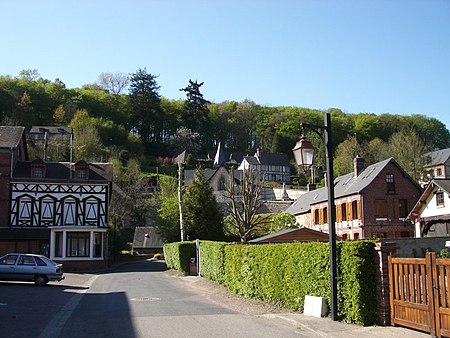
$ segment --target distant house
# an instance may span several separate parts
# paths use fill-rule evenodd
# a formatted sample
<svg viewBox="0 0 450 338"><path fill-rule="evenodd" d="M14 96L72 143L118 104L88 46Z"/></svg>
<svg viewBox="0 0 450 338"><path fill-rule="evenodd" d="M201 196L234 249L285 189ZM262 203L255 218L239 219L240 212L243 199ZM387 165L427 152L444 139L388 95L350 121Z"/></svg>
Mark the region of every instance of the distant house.
<svg viewBox="0 0 450 338"><path fill-rule="evenodd" d="M283 230L260 237L249 241L250 244L277 243L303 242L312 242L316 241L327 242L329 241L329 234L304 227L300 228L284 229Z"/></svg>
<svg viewBox="0 0 450 338"><path fill-rule="evenodd" d="M286 154L278 153L267 153L263 152L258 149L253 156L244 156L241 164L239 165L238 170L244 170L251 169L259 173L261 177L264 181L269 182L290 183L290 164L288 156Z"/></svg>
<svg viewBox="0 0 450 338"><path fill-rule="evenodd" d="M157 230L157 227L149 226L151 227L136 227L135 229L133 242L132 247L133 254L148 254L163 253L163 246L164 244Z"/></svg>
<svg viewBox="0 0 450 338"><path fill-rule="evenodd" d="M408 218L414 222L415 226L415 237L437 237L450 236L450 179L441 179L435 178L427 185L423 193L409 214Z"/></svg>
<svg viewBox="0 0 450 338"><path fill-rule="evenodd" d="M354 172L338 177L334 179L336 218L336 234L344 239L396 238L403 237L412 237L415 229L407 219L409 212L422 194L422 189L397 163L394 159L390 158L366 167L363 158L357 157L354 161ZM306 193L300 196L286 211L294 215L299 225L319 231L328 232L328 201L327 188L323 187Z"/></svg>
<svg viewBox="0 0 450 338"><path fill-rule="evenodd" d="M0 253L17 252L40 253L62 263L68 268L83 269L105 267L108 258L107 242L108 216L112 179L112 165L107 163L88 163L82 160L76 163L64 162L48 162L37 158L29 162L23 127L0 126Z"/></svg>
<svg viewBox="0 0 450 338"><path fill-rule="evenodd" d="M425 167L432 179L433 178L450 178L450 148L435 151L425 154L426 160L427 158L427 163Z"/></svg>

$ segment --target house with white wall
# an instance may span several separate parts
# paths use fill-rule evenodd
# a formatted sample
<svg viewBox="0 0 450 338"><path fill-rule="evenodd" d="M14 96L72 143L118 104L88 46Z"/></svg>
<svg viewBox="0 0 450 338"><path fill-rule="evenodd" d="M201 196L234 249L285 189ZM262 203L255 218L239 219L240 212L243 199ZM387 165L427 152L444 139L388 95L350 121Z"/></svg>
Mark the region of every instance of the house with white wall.
<svg viewBox="0 0 450 338"><path fill-rule="evenodd" d="M415 228L415 237L437 237L450 236L450 179L444 179L434 178L427 186L419 199L409 214L408 218L414 222Z"/></svg>

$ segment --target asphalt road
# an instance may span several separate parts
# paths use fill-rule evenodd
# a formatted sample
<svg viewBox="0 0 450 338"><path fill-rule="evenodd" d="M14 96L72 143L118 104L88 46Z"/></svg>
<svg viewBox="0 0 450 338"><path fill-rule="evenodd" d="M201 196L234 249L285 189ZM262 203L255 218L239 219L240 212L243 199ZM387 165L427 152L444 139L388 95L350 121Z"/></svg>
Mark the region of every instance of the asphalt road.
<svg viewBox="0 0 450 338"><path fill-rule="evenodd" d="M59 283L55 282L45 287L38 287L28 283L12 283L0 282L0 337L11 337L124 337L128 338L139 337L308 337L305 333L299 332L294 325L281 321L274 320L235 311L214 301L187 285L182 279L164 272L166 265L162 262L143 261L124 265L113 272L94 275L66 274L66 280Z"/></svg>

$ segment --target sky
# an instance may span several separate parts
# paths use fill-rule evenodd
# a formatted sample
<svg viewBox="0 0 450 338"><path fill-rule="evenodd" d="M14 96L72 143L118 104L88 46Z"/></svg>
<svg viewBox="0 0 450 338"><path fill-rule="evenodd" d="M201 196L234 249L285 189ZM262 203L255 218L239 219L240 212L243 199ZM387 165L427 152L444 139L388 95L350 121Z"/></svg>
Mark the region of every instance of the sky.
<svg viewBox="0 0 450 338"><path fill-rule="evenodd" d="M206 99L212 102L251 100L261 105L306 107L316 109L338 108L348 113L420 114L438 119L450 129L450 0L170 0L84 0L70 1L0 0L0 75L18 76L22 69L37 69L42 77L53 81L58 77L69 89L96 82L101 72L132 73L141 68L157 76L161 96L171 99L185 99L185 93L178 90L187 86L189 79L204 83L200 90Z"/></svg>

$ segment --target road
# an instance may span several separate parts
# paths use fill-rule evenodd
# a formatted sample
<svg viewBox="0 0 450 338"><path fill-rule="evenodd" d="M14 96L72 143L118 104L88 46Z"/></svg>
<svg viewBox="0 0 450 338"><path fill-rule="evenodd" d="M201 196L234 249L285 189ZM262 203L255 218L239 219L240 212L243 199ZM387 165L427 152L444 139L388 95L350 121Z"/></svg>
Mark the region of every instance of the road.
<svg viewBox="0 0 450 338"><path fill-rule="evenodd" d="M185 279L173 276L166 271L164 262L148 261L142 261L121 266L113 272L94 275L67 274L66 280L60 283L51 283L45 287L38 287L28 283L0 283L0 329L1 337L65 337L122 337L126 338L165 337L309 337L304 333L299 332L295 326L283 321L275 320L236 311L213 300L200 291L189 286Z"/></svg>

